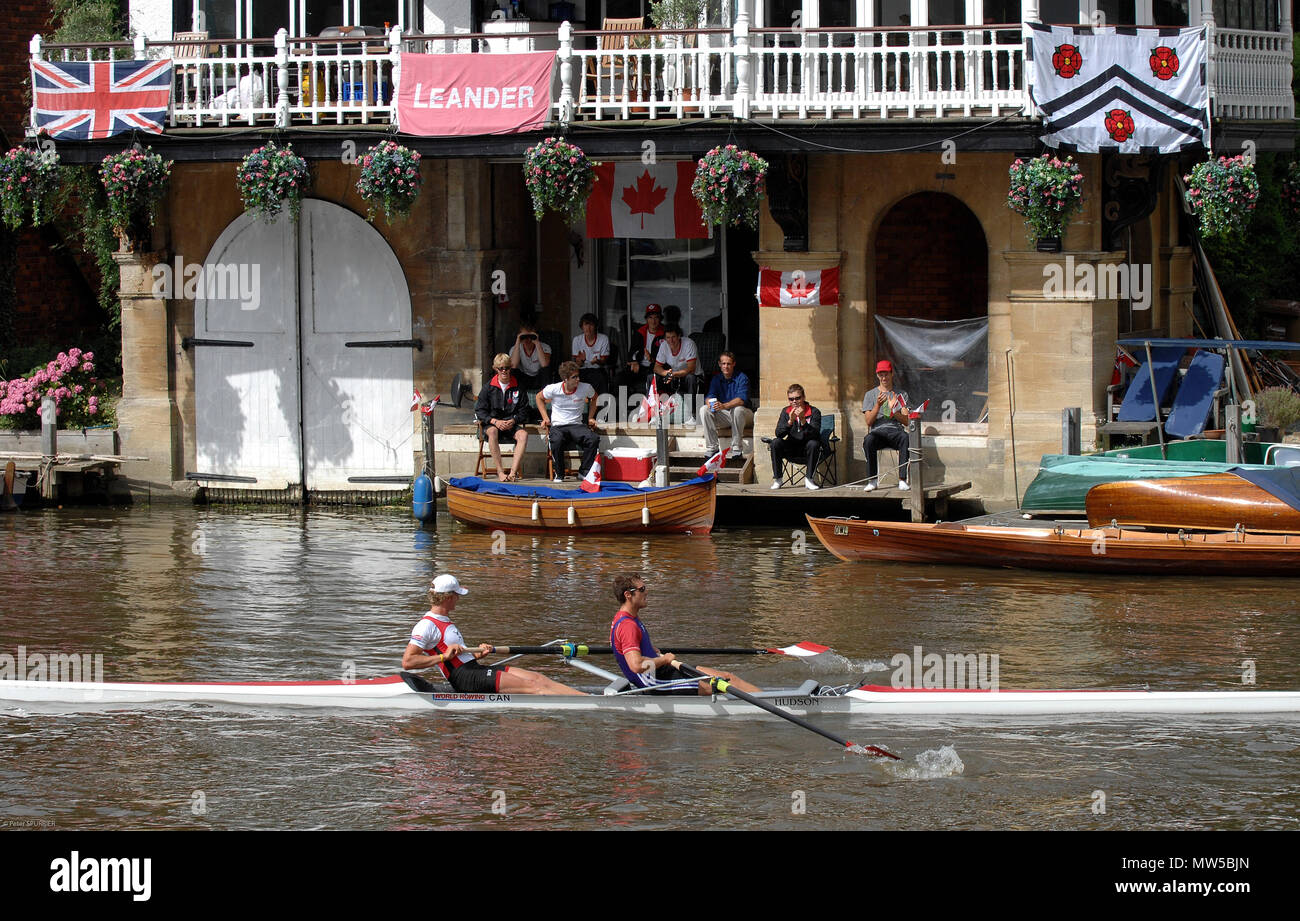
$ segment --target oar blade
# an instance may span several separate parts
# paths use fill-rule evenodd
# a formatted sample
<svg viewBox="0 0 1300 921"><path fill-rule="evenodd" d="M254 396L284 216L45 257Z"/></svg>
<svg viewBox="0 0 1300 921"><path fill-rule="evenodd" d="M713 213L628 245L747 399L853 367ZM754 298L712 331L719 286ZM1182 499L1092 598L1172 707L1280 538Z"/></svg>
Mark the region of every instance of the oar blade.
<svg viewBox="0 0 1300 921"><path fill-rule="evenodd" d="M813 657L831 651L831 647L809 642L801 642L790 646L768 649L767 653L797 657Z"/></svg>

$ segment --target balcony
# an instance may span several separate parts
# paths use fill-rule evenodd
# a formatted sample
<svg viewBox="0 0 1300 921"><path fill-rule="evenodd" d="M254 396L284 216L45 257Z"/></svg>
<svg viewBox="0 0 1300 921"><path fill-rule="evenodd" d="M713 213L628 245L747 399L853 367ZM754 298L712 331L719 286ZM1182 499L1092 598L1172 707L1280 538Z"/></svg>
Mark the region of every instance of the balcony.
<svg viewBox="0 0 1300 921"><path fill-rule="evenodd" d="M559 124L734 117L780 122L802 119L871 120L978 118L1037 114L1026 90L1025 45L1021 23L966 27L753 29L743 19L734 29L616 32L574 30L567 22L559 27L552 98L552 119ZM271 39L112 43L62 45L31 39L32 58L55 62L109 57L174 58L174 88L168 124L171 129L241 126L391 125L396 116L393 95L402 52L490 54L534 49L534 38L473 34L439 35L402 34L396 27L389 34L356 39L289 37L283 29ZM1292 36L1288 33L1222 29L1211 26L1208 76L1214 116L1233 119L1288 120L1295 116L1291 84Z"/></svg>

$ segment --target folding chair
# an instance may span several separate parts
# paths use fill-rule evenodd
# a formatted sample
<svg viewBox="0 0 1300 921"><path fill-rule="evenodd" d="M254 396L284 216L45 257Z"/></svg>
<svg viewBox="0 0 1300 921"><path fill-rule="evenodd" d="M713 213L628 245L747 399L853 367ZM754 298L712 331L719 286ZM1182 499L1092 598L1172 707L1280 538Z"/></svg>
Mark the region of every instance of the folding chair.
<svg viewBox="0 0 1300 921"><path fill-rule="evenodd" d="M1116 421L1099 426L1097 431L1106 436L1117 435L1140 435L1145 443L1161 424L1160 407L1164 402L1177 375L1178 366L1185 349L1181 345L1151 348L1151 363L1142 362L1123 396ZM1157 394L1152 396L1152 379L1154 375Z"/></svg>
<svg viewBox="0 0 1300 921"><path fill-rule="evenodd" d="M197 62L204 57L209 50L210 46L202 44L173 45L172 54L174 65L174 79L178 82L181 98L189 102L191 90L193 90L193 102L202 104L201 69ZM209 31L173 32L173 42L202 42L209 38Z"/></svg>
<svg viewBox="0 0 1300 921"><path fill-rule="evenodd" d="M837 485L836 450L840 439L835 433L835 414L822 414L820 429L821 451L817 464L812 474L814 484L820 487ZM786 458L783 465L783 472L781 481L784 486L797 486L803 484L807 477L806 465L802 461ZM765 444L770 445L775 438L768 436L760 439Z"/></svg>
<svg viewBox="0 0 1300 921"><path fill-rule="evenodd" d="M600 91L602 81L607 80L608 91L603 98L609 102L622 97L624 93L615 91L615 80L623 80L623 91L629 91L629 78L633 81L632 92L626 94L636 99L635 89L639 79L640 63L638 57L610 54L587 57L586 81L590 88L587 96L597 99L602 99ZM644 28L644 17L625 18L603 18L601 28L603 33L599 40L599 51L626 51L648 47L648 37L613 34L637 31Z"/></svg>
<svg viewBox="0 0 1300 921"><path fill-rule="evenodd" d="M1226 361L1223 354L1202 350L1197 352L1184 375L1164 428L1165 434L1171 438L1180 439L1194 437L1204 431L1206 423L1218 397L1227 390L1222 385Z"/></svg>

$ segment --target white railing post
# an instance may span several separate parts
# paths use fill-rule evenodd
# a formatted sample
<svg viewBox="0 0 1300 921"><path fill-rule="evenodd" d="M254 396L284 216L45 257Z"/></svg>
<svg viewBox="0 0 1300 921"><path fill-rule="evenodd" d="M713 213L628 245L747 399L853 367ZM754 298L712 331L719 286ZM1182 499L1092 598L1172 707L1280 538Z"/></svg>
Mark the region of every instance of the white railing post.
<svg viewBox="0 0 1300 921"><path fill-rule="evenodd" d="M1217 82L1218 58L1215 35L1215 19L1212 3L1205 3L1202 8L1201 22L1206 32L1206 80L1208 88L1210 111L1209 115L1211 119L1218 108L1216 97L1218 90ZM1210 130L1207 126L1206 139L1206 148L1212 155Z"/></svg>
<svg viewBox="0 0 1300 921"><path fill-rule="evenodd" d="M749 118L750 106L752 96L751 77L751 56L749 26L749 14L747 8L742 6L733 30L733 51L736 80L735 98L733 104L733 115L738 118Z"/></svg>
<svg viewBox="0 0 1300 921"><path fill-rule="evenodd" d="M1030 60L1032 40L1032 30L1028 27L1028 23L1039 21L1039 11L1038 0L1022 0L1022 21L1021 25L1022 51L1024 62L1024 75L1022 95L1023 114L1029 117L1038 113L1031 96L1035 63Z"/></svg>
<svg viewBox="0 0 1300 921"><path fill-rule="evenodd" d="M29 51L32 61L41 61L43 41L41 34L34 34L30 40L29 45ZM30 128L34 134L37 126L36 109L34 95L35 89L33 86L33 101L29 113Z"/></svg>
<svg viewBox="0 0 1300 921"><path fill-rule="evenodd" d="M389 100L391 122L396 128L398 125L398 114L397 97L400 75L402 29L400 25L391 28L388 36L391 73L390 79ZM381 79L379 93L382 102L382 81Z"/></svg>
<svg viewBox="0 0 1300 921"><path fill-rule="evenodd" d="M559 46L558 51L560 74L559 120L562 125L568 125L573 118L575 106L572 83L573 72L572 59L573 48L572 23L565 19L560 25L558 32Z"/></svg>
<svg viewBox="0 0 1300 921"><path fill-rule="evenodd" d="M134 36L133 45L133 55L135 60L143 60L146 56L146 40L143 33L138 33ZM110 50L109 56L111 60L113 55Z"/></svg>
<svg viewBox="0 0 1300 921"><path fill-rule="evenodd" d="M290 101L288 89L289 85L288 62L287 32L286 28L280 28L275 34L276 62L276 106L275 122L278 127L283 128L288 127L290 120Z"/></svg>

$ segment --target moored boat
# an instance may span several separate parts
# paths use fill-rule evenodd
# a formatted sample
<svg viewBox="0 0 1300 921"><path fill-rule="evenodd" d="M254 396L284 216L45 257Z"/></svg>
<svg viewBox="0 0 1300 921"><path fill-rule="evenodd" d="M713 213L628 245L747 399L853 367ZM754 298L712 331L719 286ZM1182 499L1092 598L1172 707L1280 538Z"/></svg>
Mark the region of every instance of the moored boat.
<svg viewBox="0 0 1300 921"><path fill-rule="evenodd" d="M946 522L937 524L873 521L845 518L807 518L820 542L840 560L923 563L1122 574L1255 575L1300 576L1300 536L1237 531L1194 533L1156 533L1118 528L1012 527L985 526Z"/></svg>
<svg viewBox="0 0 1300 921"><path fill-rule="evenodd" d="M716 477L711 475L664 487L642 488L624 483L604 483L599 491L589 493L578 489L559 489L542 486L494 482L477 478L452 478L447 485L448 510L456 519L473 526L510 531L672 533L708 534L712 529L716 507Z"/></svg>
<svg viewBox="0 0 1300 921"><path fill-rule="evenodd" d="M1097 485L1087 493L1086 509L1090 526L1104 526L1113 522L1121 527L1180 528L1214 530L1233 530L1239 527L1252 531L1287 533L1300 533L1300 468L1279 468L1272 470L1239 471L1187 477L1123 481Z"/></svg>
<svg viewBox="0 0 1300 921"><path fill-rule="evenodd" d="M656 696L634 693L594 693L586 697L508 694L458 694L446 687L429 685L417 676L396 676L354 681L210 683L110 683L0 680L0 707L68 711L117 710L195 704L247 707L466 712L482 713L519 711L634 714L700 717L762 717L764 712L744 701L721 696ZM1300 691L1152 691L1140 689L1062 690L949 690L897 688L873 685L828 690L810 679L800 686L763 692L759 698L796 715L900 715L1029 717L1051 715L1086 717L1158 714L1252 714L1300 712Z"/></svg>

